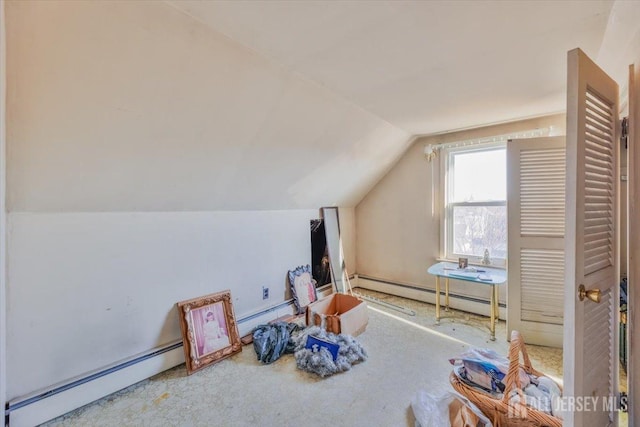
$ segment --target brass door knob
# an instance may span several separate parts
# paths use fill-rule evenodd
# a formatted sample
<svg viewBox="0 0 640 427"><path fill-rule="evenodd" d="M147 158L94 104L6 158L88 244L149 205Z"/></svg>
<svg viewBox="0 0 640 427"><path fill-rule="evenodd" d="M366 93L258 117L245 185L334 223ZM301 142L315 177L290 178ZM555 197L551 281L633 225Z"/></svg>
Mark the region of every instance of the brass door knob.
<svg viewBox="0 0 640 427"><path fill-rule="evenodd" d="M596 289L586 290L585 286L581 284L579 287L578 292L578 296L580 301L584 301L585 297L590 300L598 304L601 300L600 289Z"/></svg>

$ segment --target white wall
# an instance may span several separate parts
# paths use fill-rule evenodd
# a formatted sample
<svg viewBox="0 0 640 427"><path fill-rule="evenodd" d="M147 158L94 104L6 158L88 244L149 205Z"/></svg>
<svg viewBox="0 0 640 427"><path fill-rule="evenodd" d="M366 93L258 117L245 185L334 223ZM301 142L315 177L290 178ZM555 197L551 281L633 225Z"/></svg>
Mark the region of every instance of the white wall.
<svg viewBox="0 0 640 427"><path fill-rule="evenodd" d="M180 338L176 301L231 288L237 318L285 301L286 270L310 262L310 219L317 218L319 205L352 206L394 160L393 153L409 139L406 133L230 40L162 2L121 2L33 1L7 2L7 167L8 193L7 372L8 400L23 396ZM270 300L262 301L262 286L270 286Z"/></svg>
<svg viewBox="0 0 640 427"><path fill-rule="evenodd" d="M427 274L426 270L440 256L440 229L439 196L440 180L439 161L427 162L424 155L424 145L467 140L550 126L554 134L565 134L565 115L556 115L541 118L445 134L417 139L405 154L356 207L356 235L357 271L358 275L429 289L435 289L435 279ZM467 296L488 299L489 295L485 288L455 281L450 291ZM501 287L500 301L505 302L506 287ZM387 292L395 292L393 287L386 287Z"/></svg>
<svg viewBox="0 0 640 427"><path fill-rule="evenodd" d="M8 77L9 209L18 211L164 211L317 208L321 206L354 206L410 142L408 134L319 86L259 55L160 1L27 1L7 2Z"/></svg>
<svg viewBox="0 0 640 427"><path fill-rule="evenodd" d="M13 398L93 370L177 339L181 337L175 302L231 288L236 318L285 300L286 270L311 261L309 220L317 214L314 210L294 211L134 213L11 213L9 217L9 284L8 383L9 397ZM262 285L270 287L270 300L262 301Z"/></svg>
<svg viewBox="0 0 640 427"><path fill-rule="evenodd" d="M411 147L393 168L356 207L357 274L383 279L389 279L414 284L423 283L425 279L425 266L438 255L439 223L438 216L431 216L431 166L437 166L437 162L430 164L424 159L422 143L414 143Z"/></svg>

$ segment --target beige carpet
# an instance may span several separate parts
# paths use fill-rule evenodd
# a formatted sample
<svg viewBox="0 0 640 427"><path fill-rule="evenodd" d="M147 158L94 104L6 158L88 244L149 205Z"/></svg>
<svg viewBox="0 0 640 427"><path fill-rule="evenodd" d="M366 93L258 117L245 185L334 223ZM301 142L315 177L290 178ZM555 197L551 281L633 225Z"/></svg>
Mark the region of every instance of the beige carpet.
<svg viewBox="0 0 640 427"><path fill-rule="evenodd" d="M51 426L393 426L414 426L414 420L410 407L411 399L420 388L435 392L451 390L448 380L450 369L448 359L470 346L490 347L506 355L508 347L504 322L499 322L496 342L489 341L488 318L456 312L436 326L434 320L434 306L374 292L366 292L378 298L413 309L418 315L409 316L376 304L369 304L370 320L366 332L357 337L369 354L369 359L347 372L323 379L297 369L292 355L287 355L271 365L260 365L251 346L245 346L241 353L188 377L182 365L50 422ZM562 350L530 346L529 352L535 368L556 377L561 377Z"/></svg>

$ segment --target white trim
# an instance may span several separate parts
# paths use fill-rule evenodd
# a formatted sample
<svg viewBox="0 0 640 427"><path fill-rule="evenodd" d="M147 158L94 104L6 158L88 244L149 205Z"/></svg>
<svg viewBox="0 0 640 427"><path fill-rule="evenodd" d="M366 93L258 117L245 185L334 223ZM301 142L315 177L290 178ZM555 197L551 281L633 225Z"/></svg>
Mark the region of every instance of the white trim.
<svg viewBox="0 0 640 427"><path fill-rule="evenodd" d="M482 260L482 256L471 256L454 253L450 247L452 244L451 238L453 231L453 225L451 220L452 214L452 208L455 206L504 206L506 211L507 200L501 201L469 202L449 202L450 194L450 190L453 185L453 177L451 172L453 169L453 156L450 154L477 152L504 149L506 152L507 140L496 142L492 140L482 143L480 147L479 144L466 145L462 143L439 144L443 147L440 163L441 167L440 180L440 185L441 195L440 200L442 204L442 214L440 218L440 228L441 232L440 241L440 254L439 258L449 260L456 262L458 257L468 257L471 263L478 263ZM506 258L498 258L492 257L491 267L504 268L506 265ZM545 128L547 133L550 128ZM485 138L486 141L492 138Z"/></svg>
<svg viewBox="0 0 640 427"><path fill-rule="evenodd" d="M16 406L9 413L10 427L30 426L37 425L55 418L81 407L178 365L184 363L184 350L182 346L165 351L174 344L156 348L142 354L72 379L12 400L9 406ZM293 306L290 299L279 304L238 320L238 326L240 337L249 334L258 325L266 323L283 316L293 314ZM326 287L322 292L323 297L327 292ZM25 401L34 400L25 405ZM57 392L46 395L53 390ZM127 364L131 365L124 367L120 367ZM328 288L329 293L333 288ZM57 391L66 387L63 391Z"/></svg>
<svg viewBox="0 0 640 427"><path fill-rule="evenodd" d="M367 289L392 295L424 302L435 305L435 292L431 289L400 283L396 283L359 276L357 288ZM485 298L463 298L457 295L455 291L455 286L452 286L450 296L450 307L453 309L476 314L482 316L489 317L489 306L490 302L489 297ZM500 305L498 319L506 320L506 308ZM441 301L444 301L444 293L441 297ZM489 333L488 322L487 323L487 333ZM490 291L487 287L487 295ZM478 300L483 302L473 301Z"/></svg>
<svg viewBox="0 0 640 427"><path fill-rule="evenodd" d="M5 0L0 0L0 405L4 411L6 400L6 311L7 310L6 303L6 231L6 91L7 87L6 76L6 38L5 15Z"/></svg>
<svg viewBox="0 0 640 427"><path fill-rule="evenodd" d="M496 265L492 264L488 266L474 260L469 260L468 264L469 266L486 267L494 268L495 269L506 270L506 264L504 265ZM457 263L459 259L447 258L442 258L438 257L435 261L442 262L446 262Z"/></svg>
<svg viewBox="0 0 640 427"><path fill-rule="evenodd" d="M9 418L11 427L34 426L50 420L108 395L180 364L184 362L184 351L181 346L159 356L148 359L143 362L125 368L57 394L45 398L29 405L24 406L11 412Z"/></svg>
<svg viewBox="0 0 640 427"><path fill-rule="evenodd" d="M518 139L535 138L547 136L551 134L553 126L523 131L481 138L478 138L439 144L431 144L425 145L424 149L425 155L429 156L429 154L441 149L448 149L457 148L462 149L469 147L483 145L481 146L503 144L512 139Z"/></svg>
<svg viewBox="0 0 640 427"><path fill-rule="evenodd" d="M640 223L638 219L640 212L640 148L640 97L640 57L629 69L630 76L629 95L629 112L634 115L629 117L629 138L627 171L628 169L628 192L627 253L628 277L627 350L627 375L629 414L628 412L629 427L640 426L640 370L638 365L640 350L640 339L638 339L640 300L640 293L637 284L640 277L640 264L638 260L640 253Z"/></svg>

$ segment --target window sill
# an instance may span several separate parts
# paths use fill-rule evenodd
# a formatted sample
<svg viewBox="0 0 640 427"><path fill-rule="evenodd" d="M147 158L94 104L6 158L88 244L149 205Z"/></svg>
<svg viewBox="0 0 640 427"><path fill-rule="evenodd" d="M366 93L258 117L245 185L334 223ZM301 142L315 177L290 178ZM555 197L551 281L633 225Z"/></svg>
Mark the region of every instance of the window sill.
<svg viewBox="0 0 640 427"><path fill-rule="evenodd" d="M478 261L475 261L469 260L468 264L469 266L484 267L498 269L502 270L506 270L506 260L504 261L500 264L493 264L485 265ZM448 262L456 264L458 263L458 259L452 259L440 257L439 257L435 259L439 262Z"/></svg>

